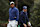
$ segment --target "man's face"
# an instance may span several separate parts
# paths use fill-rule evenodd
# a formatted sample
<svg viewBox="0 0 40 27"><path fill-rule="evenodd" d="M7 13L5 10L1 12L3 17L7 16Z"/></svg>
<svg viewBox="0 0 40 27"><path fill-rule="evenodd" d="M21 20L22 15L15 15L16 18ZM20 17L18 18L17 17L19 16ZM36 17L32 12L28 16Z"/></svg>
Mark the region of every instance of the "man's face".
<svg viewBox="0 0 40 27"><path fill-rule="evenodd" d="M23 9L25 13L26 11L27 13L27 9Z"/></svg>
<svg viewBox="0 0 40 27"><path fill-rule="evenodd" d="M13 4L9 5L13 8L15 5Z"/></svg>

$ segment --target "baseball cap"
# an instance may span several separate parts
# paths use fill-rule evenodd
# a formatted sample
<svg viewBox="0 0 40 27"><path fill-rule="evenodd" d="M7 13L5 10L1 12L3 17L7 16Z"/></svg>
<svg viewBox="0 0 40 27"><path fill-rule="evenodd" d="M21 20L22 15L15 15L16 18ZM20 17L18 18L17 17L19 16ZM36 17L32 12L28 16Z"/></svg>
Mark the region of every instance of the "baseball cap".
<svg viewBox="0 0 40 27"><path fill-rule="evenodd" d="M23 6L23 9L27 9L27 6Z"/></svg>
<svg viewBox="0 0 40 27"><path fill-rule="evenodd" d="M10 3L11 6L11 4L15 4L12 0Z"/></svg>

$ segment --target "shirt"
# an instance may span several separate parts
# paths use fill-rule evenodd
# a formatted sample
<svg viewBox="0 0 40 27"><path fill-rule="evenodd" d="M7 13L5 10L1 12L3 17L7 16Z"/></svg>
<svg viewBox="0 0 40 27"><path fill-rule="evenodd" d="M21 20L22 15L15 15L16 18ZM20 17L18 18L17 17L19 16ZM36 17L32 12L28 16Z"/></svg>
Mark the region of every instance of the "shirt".
<svg viewBox="0 0 40 27"><path fill-rule="evenodd" d="M9 20L14 20L18 21L19 19L19 10L15 7L11 8L9 8ZM16 20L15 18L16 16Z"/></svg>

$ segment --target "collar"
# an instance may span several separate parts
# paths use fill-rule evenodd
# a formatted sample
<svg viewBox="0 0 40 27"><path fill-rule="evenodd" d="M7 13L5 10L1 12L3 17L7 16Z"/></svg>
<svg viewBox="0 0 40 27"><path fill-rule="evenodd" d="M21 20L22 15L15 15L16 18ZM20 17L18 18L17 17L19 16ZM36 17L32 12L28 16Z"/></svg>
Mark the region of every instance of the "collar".
<svg viewBox="0 0 40 27"><path fill-rule="evenodd" d="M16 7L11 8L14 9Z"/></svg>
<svg viewBox="0 0 40 27"><path fill-rule="evenodd" d="M24 10L23 11L24 13Z"/></svg>

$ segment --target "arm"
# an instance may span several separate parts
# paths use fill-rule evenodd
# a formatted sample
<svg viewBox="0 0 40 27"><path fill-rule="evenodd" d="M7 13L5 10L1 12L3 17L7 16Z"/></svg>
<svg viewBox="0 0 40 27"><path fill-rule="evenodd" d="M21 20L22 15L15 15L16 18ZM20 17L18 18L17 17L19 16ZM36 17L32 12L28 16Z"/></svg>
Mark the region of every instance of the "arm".
<svg viewBox="0 0 40 27"><path fill-rule="evenodd" d="M28 15L26 14L28 13L24 14L25 22L25 24L27 24L26 21L29 22Z"/></svg>
<svg viewBox="0 0 40 27"><path fill-rule="evenodd" d="M17 8L16 13L17 19L16 19L18 22L19 18L19 10Z"/></svg>
<svg viewBox="0 0 40 27"><path fill-rule="evenodd" d="M26 18L27 16L26 20L27 18L27 22L29 22L29 19L27 15Z"/></svg>
<svg viewBox="0 0 40 27"><path fill-rule="evenodd" d="M31 24L27 15L28 26L31 26Z"/></svg>

